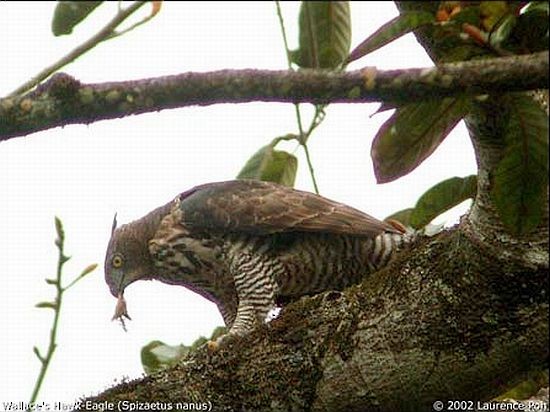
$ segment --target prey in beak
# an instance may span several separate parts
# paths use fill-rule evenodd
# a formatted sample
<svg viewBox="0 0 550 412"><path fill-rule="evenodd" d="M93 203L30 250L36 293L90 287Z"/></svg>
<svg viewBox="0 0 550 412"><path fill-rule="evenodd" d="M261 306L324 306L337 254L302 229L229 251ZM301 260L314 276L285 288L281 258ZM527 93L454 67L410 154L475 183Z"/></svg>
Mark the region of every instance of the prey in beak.
<svg viewBox="0 0 550 412"><path fill-rule="evenodd" d="M118 294L117 304L116 302L115 312L112 318L112 320L116 320L115 319L119 320L122 327L125 332L127 332L127 330L124 318L131 320L130 316L128 314L127 309L126 302L123 296L123 291Z"/></svg>

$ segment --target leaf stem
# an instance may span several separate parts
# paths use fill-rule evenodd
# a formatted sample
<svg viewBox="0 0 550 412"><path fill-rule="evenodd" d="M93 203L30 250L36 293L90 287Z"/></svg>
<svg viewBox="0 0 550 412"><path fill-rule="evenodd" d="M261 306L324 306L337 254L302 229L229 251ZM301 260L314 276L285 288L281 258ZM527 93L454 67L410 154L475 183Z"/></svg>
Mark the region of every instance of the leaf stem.
<svg viewBox="0 0 550 412"><path fill-rule="evenodd" d="M309 128L308 133L304 133L301 116L300 108L298 103L294 103L295 110L298 129L299 131L299 137L298 142L303 148L306 158L306 160L312 181L313 186L316 193L319 194L319 190L315 176L314 168L311 159L307 143L310 134L316 126L312 127L316 119L316 115ZM287 61L288 70L293 70L284 21L281 10L280 3L279 0L275 1L279 23L281 30Z"/></svg>
<svg viewBox="0 0 550 412"><path fill-rule="evenodd" d="M281 10L280 6L280 2L277 0L275 2L280 26L287 60L288 69L292 71L292 65L288 43L284 21Z"/></svg>

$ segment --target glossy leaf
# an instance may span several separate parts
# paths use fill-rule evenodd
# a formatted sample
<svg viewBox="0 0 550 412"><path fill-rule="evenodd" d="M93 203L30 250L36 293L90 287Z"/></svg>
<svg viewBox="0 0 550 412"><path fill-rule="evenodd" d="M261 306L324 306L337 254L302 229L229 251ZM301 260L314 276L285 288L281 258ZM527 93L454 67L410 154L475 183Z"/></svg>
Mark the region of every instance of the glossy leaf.
<svg viewBox="0 0 550 412"><path fill-rule="evenodd" d="M52 24L52 31L55 36L58 36L72 33L73 28L84 19L103 2L101 1L59 1L55 9Z"/></svg>
<svg viewBox="0 0 550 412"><path fill-rule="evenodd" d="M462 178L456 177L445 180L437 184L425 192L418 200L410 216L410 224L415 228L422 228L428 224L439 215L466 200L475 197L477 190L477 176L473 175Z"/></svg>
<svg viewBox="0 0 550 412"><path fill-rule="evenodd" d="M141 360L145 373L150 374L175 364L179 360L186 356L190 349L182 345L178 345L174 346L168 345L160 341L152 341L141 349Z"/></svg>
<svg viewBox="0 0 550 412"><path fill-rule="evenodd" d="M540 105L529 96L521 93L513 93L506 96L507 103L510 108L509 121L507 126L503 133L506 146L505 152L492 177L492 190L491 195L503 223L512 234L519 235L526 234L535 228L542 218L548 183L548 117Z"/></svg>
<svg viewBox="0 0 550 412"><path fill-rule="evenodd" d="M298 161L296 157L284 151L275 150L271 144L263 147L250 158L237 177L239 179L254 179L273 182L293 187L297 171Z"/></svg>
<svg viewBox="0 0 550 412"><path fill-rule="evenodd" d="M499 47L508 40L514 28L517 23L517 16L510 14L503 17L502 19L495 28L490 34L489 39L490 44L494 47Z"/></svg>
<svg viewBox="0 0 550 412"><path fill-rule="evenodd" d="M523 8L522 13L525 14L533 12L542 12L546 14L550 13L550 5L548 1L533 1L531 2L530 2Z"/></svg>
<svg viewBox="0 0 550 412"><path fill-rule="evenodd" d="M378 183L384 183L392 181L409 173L424 161L438 146L468 111L469 105L467 98L444 98L446 99L419 102L400 107L382 126L375 137L372 145L371 152L375 173Z"/></svg>
<svg viewBox="0 0 550 412"><path fill-rule="evenodd" d="M350 54L346 61L348 63L358 59L376 50L423 25L435 22L435 16L431 13L420 11L411 11L403 13L382 26L374 33L357 46Z"/></svg>
<svg viewBox="0 0 550 412"><path fill-rule="evenodd" d="M388 102L382 102L375 112L369 114L369 118L371 118L377 114L390 110L392 110L396 109L396 105L392 103Z"/></svg>
<svg viewBox="0 0 550 412"><path fill-rule="evenodd" d="M549 32L549 15L550 17L548 2L532 2L527 5L517 19L517 23L514 27L509 40L508 44L505 45L508 49L517 51L522 54L527 50L533 52L548 50Z"/></svg>
<svg viewBox="0 0 550 412"><path fill-rule="evenodd" d="M183 345L183 344L172 346L158 340L152 341L141 349L141 360L144 371L148 374L150 374L175 364L180 360L186 357L189 352L195 350L209 341L214 341L227 332L226 327L215 327L209 339L203 336L198 338L189 346Z"/></svg>
<svg viewBox="0 0 550 412"><path fill-rule="evenodd" d="M415 208L407 208L402 210L401 210L390 215L385 218L384 221L396 220L397 221L401 223L405 226L411 226L410 223L410 218L411 214L414 209Z"/></svg>
<svg viewBox="0 0 550 412"><path fill-rule="evenodd" d="M334 69L341 65L348 55L351 43L351 25L349 5L349 1L302 1L299 18L299 49L291 52L291 60L302 68L321 68Z"/></svg>

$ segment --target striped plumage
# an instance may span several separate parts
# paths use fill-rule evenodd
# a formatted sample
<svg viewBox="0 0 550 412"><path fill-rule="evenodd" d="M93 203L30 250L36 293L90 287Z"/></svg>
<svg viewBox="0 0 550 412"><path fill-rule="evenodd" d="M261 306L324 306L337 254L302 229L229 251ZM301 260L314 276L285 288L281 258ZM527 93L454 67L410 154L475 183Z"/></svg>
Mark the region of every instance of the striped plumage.
<svg viewBox="0 0 550 412"><path fill-rule="evenodd" d="M353 208L310 193L296 190L272 183L247 180L238 180L198 186L180 195L173 201L153 211L143 218L113 230L105 262L105 276L113 295L121 297L125 287L138 279L156 279L166 283L184 286L216 303L231 334L242 334L251 329L257 320L263 320L273 307L301 296L329 290L338 290L358 282L367 274L387 264L396 248L407 240L407 236L392 225L380 221Z"/></svg>

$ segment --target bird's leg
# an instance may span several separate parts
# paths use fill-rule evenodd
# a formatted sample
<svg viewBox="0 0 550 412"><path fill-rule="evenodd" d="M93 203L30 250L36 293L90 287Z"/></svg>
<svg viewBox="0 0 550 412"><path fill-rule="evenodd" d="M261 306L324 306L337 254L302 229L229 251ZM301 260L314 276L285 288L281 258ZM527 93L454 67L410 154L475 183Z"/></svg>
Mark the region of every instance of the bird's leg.
<svg viewBox="0 0 550 412"><path fill-rule="evenodd" d="M234 279L235 290L237 294L238 302L236 313L225 306L221 312L229 331L214 341L209 341L206 346L210 352L214 352L218 350L223 341L230 336L241 336L251 331L256 324L259 324L265 320L269 311L275 307L275 294L276 288L273 275L269 265L269 261L264 257L260 255L255 256L247 253L243 253L238 258L234 259L231 268L232 275Z"/></svg>
<svg viewBox="0 0 550 412"><path fill-rule="evenodd" d="M250 331L256 323L261 323L265 320L268 313L275 305L275 298L276 286L273 275L273 262L261 253L251 254L243 251L234 259L231 269L233 275L235 287L238 299L238 305L235 319L228 333L235 335L243 335Z"/></svg>
<svg viewBox="0 0 550 412"><path fill-rule="evenodd" d="M237 303L233 305L229 305L225 304L228 302L221 303L223 302L218 302L217 306L221 314L224 321L226 327L229 328L231 327L235 320L237 311L236 309Z"/></svg>

